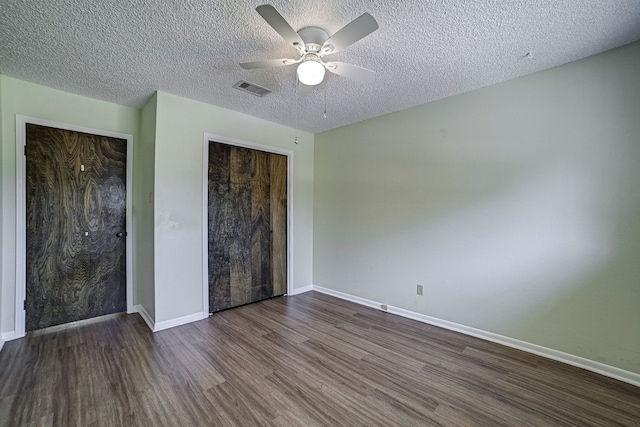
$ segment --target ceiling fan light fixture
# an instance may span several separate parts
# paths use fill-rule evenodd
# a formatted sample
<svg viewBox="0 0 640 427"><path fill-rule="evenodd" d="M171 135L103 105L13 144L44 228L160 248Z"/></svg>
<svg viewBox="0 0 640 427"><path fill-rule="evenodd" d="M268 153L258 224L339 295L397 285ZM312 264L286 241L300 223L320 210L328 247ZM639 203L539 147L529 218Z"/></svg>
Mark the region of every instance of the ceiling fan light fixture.
<svg viewBox="0 0 640 427"><path fill-rule="evenodd" d="M299 65L297 69L297 73L299 81L304 84L308 86L313 86L318 84L322 82L324 78L325 72L325 68L316 58L310 57Z"/></svg>
<svg viewBox="0 0 640 427"><path fill-rule="evenodd" d="M330 44L329 45L323 46L321 50L321 53L324 55L332 53L334 49L334 46Z"/></svg>
<svg viewBox="0 0 640 427"><path fill-rule="evenodd" d="M367 36L379 28L378 23L370 14L364 13L330 36L323 28L312 26L295 31L291 26L272 5L264 4L255 8L259 15L290 45L296 48L299 54L299 59L271 59L239 63L243 69L250 70L261 68L287 66L297 64L296 76L301 85L297 85L299 90L323 83L326 71L359 81L367 82L372 80L375 73L371 70L346 63L332 61L324 63L323 56L343 50Z"/></svg>

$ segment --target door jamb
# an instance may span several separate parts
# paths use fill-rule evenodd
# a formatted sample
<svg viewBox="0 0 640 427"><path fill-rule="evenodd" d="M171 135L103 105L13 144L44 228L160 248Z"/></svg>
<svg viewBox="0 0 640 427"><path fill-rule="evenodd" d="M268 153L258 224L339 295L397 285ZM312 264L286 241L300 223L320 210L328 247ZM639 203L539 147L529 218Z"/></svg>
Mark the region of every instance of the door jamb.
<svg viewBox="0 0 640 427"><path fill-rule="evenodd" d="M127 140L126 185L126 285L127 313L133 313L133 252L134 231L132 216L132 206L133 150L133 135L74 125L20 115L16 115L16 290L15 295L15 339L25 336L26 313L24 309L24 301L26 297L26 160L25 152L26 142L26 124L32 124L103 136L123 139Z"/></svg>
<svg viewBox="0 0 640 427"><path fill-rule="evenodd" d="M208 171L209 143L210 141L283 155L287 157L287 288L286 293L290 294L292 290L293 270L292 253L293 255L293 159L294 155L293 151L213 134L204 132L203 141L203 158L202 215L203 279L203 314L210 314L209 310L208 255Z"/></svg>

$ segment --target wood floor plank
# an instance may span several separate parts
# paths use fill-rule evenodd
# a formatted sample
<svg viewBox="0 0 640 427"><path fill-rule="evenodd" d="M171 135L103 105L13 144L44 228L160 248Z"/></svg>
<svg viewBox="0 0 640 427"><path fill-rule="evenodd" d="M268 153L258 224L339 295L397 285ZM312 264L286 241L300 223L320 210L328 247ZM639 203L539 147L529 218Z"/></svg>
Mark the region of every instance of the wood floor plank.
<svg viewBox="0 0 640 427"><path fill-rule="evenodd" d="M217 313L207 319L152 334L138 315L118 316L54 330L30 333L25 338L7 342L0 354L0 426L174 426L325 426L329 425L402 426L638 426L640 418L640 388L541 357L312 292L294 297L281 297Z"/></svg>
<svg viewBox="0 0 640 427"><path fill-rule="evenodd" d="M434 409L431 405L425 405L406 395L399 395L396 393L388 393L383 390L377 389L365 400L364 404L372 413L383 414L384 419L388 421L388 425L414 426L419 425L437 425ZM437 404L433 406L437 407Z"/></svg>

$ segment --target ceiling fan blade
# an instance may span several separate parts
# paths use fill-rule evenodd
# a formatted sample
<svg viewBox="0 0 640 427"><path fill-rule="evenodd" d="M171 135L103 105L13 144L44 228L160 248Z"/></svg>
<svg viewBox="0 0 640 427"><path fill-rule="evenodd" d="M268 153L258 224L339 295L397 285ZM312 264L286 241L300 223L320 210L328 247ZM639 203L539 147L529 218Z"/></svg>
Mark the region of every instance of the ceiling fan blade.
<svg viewBox="0 0 640 427"><path fill-rule="evenodd" d="M365 37L379 28L378 24L374 18L368 13L364 13L341 29L329 38L323 45L320 53L327 54L334 53L344 49L354 43Z"/></svg>
<svg viewBox="0 0 640 427"><path fill-rule="evenodd" d="M256 10L271 27L286 41L304 53L304 42L298 34L273 6L269 5L261 5L256 8Z"/></svg>
<svg viewBox="0 0 640 427"><path fill-rule="evenodd" d="M335 61L324 63L327 70L335 74L356 80L366 83L372 81L375 76L375 72L365 68L359 67L351 64Z"/></svg>
<svg viewBox="0 0 640 427"><path fill-rule="evenodd" d="M255 69L263 68L284 66L291 65L301 61L287 58L283 58L279 59L272 59L240 63L239 65L243 68L248 70Z"/></svg>

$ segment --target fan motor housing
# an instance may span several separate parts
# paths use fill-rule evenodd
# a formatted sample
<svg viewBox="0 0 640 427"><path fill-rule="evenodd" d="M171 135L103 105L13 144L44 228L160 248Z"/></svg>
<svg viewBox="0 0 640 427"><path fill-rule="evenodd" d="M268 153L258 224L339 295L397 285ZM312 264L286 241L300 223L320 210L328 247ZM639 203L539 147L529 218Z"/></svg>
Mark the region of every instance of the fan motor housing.
<svg viewBox="0 0 640 427"><path fill-rule="evenodd" d="M306 27L298 31L298 34L302 39L304 41L307 52L319 52L323 45L325 41L329 39L329 34L323 29L319 27L315 27Z"/></svg>

